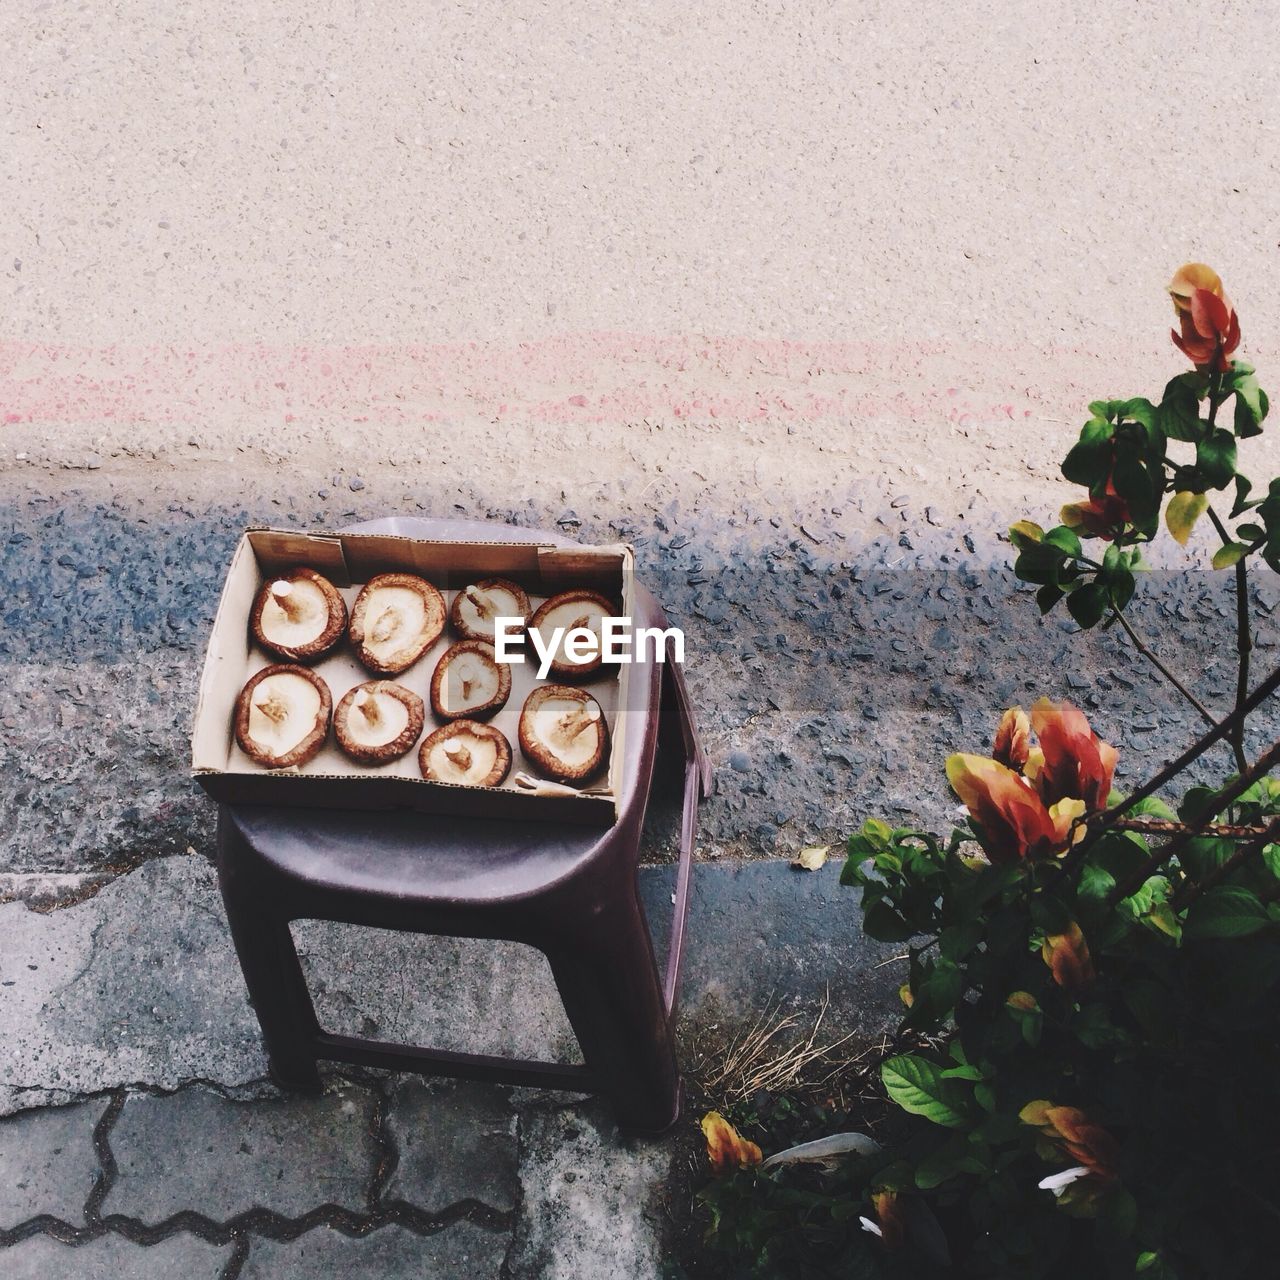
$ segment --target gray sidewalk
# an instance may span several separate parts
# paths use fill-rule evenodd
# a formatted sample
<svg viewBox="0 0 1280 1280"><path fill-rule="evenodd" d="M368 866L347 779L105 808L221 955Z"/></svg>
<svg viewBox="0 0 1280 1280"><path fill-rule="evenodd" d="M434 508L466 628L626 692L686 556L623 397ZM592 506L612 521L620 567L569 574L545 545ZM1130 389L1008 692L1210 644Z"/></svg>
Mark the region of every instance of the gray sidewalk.
<svg viewBox="0 0 1280 1280"><path fill-rule="evenodd" d="M16 1280L187 1277L472 1276L474 1280L658 1276L665 1189L675 1143L623 1141L600 1100L408 1077L329 1072L322 1097L283 1097L265 1079L265 1065L207 861L188 855L149 862L78 904L42 915L17 902L0 906L0 980L10 1032L0 1072L0 1229L0 1274ZM838 887L838 861L813 874L772 862L697 867L685 990L685 1030L758 1007L772 994L832 992L831 1024L877 1032L895 1015L896 966L873 967L894 952L860 938L852 895ZM322 1021L385 1036L571 1058L576 1049L538 952L413 938L311 925L298 935ZM641 873L646 902L655 922L670 910L671 869L651 866Z"/></svg>

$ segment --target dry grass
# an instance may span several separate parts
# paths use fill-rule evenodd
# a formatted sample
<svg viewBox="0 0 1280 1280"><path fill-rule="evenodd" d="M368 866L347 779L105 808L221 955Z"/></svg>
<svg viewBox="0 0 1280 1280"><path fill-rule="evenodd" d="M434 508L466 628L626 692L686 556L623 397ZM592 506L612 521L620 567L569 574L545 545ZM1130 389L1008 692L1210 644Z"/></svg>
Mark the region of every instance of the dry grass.
<svg viewBox="0 0 1280 1280"><path fill-rule="evenodd" d="M735 1035L728 1043L695 1044L691 1073L704 1094L718 1106L732 1106L758 1093L785 1094L804 1100L819 1101L845 1112L857 1101L875 1099L871 1070L884 1058L889 1042L884 1036L869 1042L854 1032L832 1039L821 1034L829 1005L829 991L815 1017L792 1012L782 1013L778 1004L772 1001L751 1025Z"/></svg>

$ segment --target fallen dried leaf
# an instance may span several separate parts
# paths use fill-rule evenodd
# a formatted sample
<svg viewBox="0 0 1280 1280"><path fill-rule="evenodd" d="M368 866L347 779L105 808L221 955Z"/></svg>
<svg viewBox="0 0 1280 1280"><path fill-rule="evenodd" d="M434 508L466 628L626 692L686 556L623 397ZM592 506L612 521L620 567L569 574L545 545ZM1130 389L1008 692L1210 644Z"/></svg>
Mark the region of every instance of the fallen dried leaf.
<svg viewBox="0 0 1280 1280"><path fill-rule="evenodd" d="M812 871L818 870L826 863L831 846L810 846L800 850L791 862L791 866L797 869Z"/></svg>

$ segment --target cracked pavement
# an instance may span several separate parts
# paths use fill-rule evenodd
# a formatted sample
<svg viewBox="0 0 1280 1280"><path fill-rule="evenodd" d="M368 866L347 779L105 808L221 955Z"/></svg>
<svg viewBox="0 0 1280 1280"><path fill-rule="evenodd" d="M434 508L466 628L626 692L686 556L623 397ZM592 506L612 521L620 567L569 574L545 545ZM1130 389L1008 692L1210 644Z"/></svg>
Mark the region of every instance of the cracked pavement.
<svg viewBox="0 0 1280 1280"><path fill-rule="evenodd" d="M537 1277L657 1277L674 1141L622 1141L603 1102L566 1095L372 1073L325 1071L321 1097L284 1096L271 1085L207 861L196 855L150 860L85 901L41 914L18 902L0 906L0 982L6 998L6 1050L0 1064L0 1269L7 1276L161 1277L178 1266L199 1277L415 1274L533 1280ZM777 862L722 863L695 888L683 998L687 1025L704 1026L775 996L800 1009L829 991L831 1021L870 1037L893 1025L899 976L880 964L894 953L848 929L848 907L835 860L820 872L802 875ZM542 957L523 947L363 932L358 947L340 930L308 922L298 936L322 1023L340 1031L354 1017L363 1033L572 1061L576 1048ZM661 955L673 888L672 868L652 865L642 870L642 888Z"/></svg>

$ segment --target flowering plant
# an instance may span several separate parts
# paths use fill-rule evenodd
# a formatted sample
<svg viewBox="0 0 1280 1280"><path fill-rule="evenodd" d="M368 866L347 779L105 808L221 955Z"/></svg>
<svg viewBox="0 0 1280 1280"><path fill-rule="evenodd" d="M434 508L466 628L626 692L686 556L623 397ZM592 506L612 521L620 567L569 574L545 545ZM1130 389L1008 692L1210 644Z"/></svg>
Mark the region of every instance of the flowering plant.
<svg viewBox="0 0 1280 1280"><path fill-rule="evenodd" d="M720 1217L765 1201L775 1218L753 1259L756 1275L1141 1276L1165 1280L1272 1274L1280 1241L1280 1106L1280 779L1280 740L1250 759L1245 725L1280 686L1280 669L1251 686L1249 562L1280 568L1280 478L1259 501L1237 469L1237 441L1259 433L1268 405L1250 367L1235 359L1241 326L1215 272L1198 263L1179 270L1169 287L1178 323L1172 339L1197 367L1171 380L1161 400L1098 401L1062 468L1067 479L1089 489L1048 532L1026 520L1012 527L1017 576L1034 583L1043 613L1063 602L1081 628L1117 624L1208 722L1207 731L1150 780L1124 794L1112 786L1118 755L1071 703L1045 700L1003 712L988 752L952 754L945 771L965 818L946 838L869 819L851 840L842 882L861 888L864 932L905 946L903 1051L882 1062L886 1098L911 1117L905 1138L881 1150L855 1146L828 1183L785 1162L745 1160L709 1198ZM1238 678L1233 708L1212 712L1135 631L1124 616L1143 564L1141 550L1164 523L1180 543L1206 513L1222 544L1212 563L1235 571ZM1192 785L1173 808L1159 797L1191 764L1225 747L1233 770L1216 785ZM1209 494L1232 486L1235 499L1225 519L1212 510ZM779 1197L803 1192L803 1222ZM1218 425L1219 410L1234 399L1232 427ZM1085 552L1087 538L1106 543L1104 556Z"/></svg>

